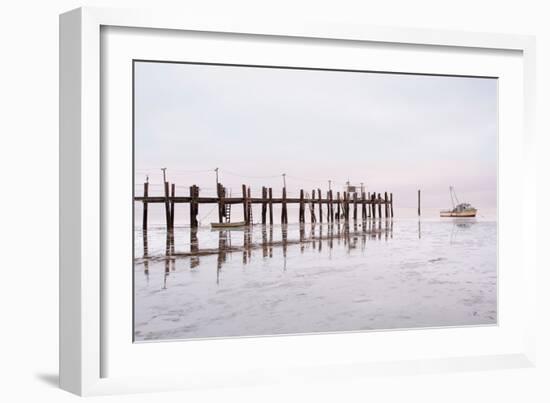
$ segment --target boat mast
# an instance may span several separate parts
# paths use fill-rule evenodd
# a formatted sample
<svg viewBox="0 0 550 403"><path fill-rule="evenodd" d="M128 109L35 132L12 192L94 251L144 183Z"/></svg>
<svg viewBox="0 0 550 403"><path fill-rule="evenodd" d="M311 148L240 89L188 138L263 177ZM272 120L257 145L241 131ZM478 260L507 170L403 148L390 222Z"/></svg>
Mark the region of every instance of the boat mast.
<svg viewBox="0 0 550 403"><path fill-rule="evenodd" d="M452 203L453 208L454 210L455 206L453 194L453 188L451 185L449 188L450 192L450 195Z"/></svg>
<svg viewBox="0 0 550 403"><path fill-rule="evenodd" d="M450 193L453 206L453 210L459 203L460 205L460 202L457 196L453 186L450 186ZM455 203L456 200L456 204Z"/></svg>

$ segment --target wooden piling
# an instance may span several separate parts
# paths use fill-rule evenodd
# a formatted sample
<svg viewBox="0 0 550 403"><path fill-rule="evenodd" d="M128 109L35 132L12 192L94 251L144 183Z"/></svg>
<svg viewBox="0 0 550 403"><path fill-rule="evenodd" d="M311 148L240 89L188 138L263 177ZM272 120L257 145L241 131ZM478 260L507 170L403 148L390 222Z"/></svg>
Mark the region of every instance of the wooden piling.
<svg viewBox="0 0 550 403"><path fill-rule="evenodd" d="M334 212L333 199L333 195L332 190L328 190L329 207L330 223L333 223L334 221Z"/></svg>
<svg viewBox="0 0 550 403"><path fill-rule="evenodd" d="M348 192L344 192L344 216L345 222L348 222L349 220L349 194Z"/></svg>
<svg viewBox="0 0 550 403"><path fill-rule="evenodd" d="M262 187L262 224L264 225L266 224L267 208L267 203L266 205L267 199L267 189L266 187Z"/></svg>
<svg viewBox="0 0 550 403"><path fill-rule="evenodd" d="M168 182L164 182L164 190L165 196L164 200L165 204L165 208L166 226L166 227L168 231L171 227L170 209L169 194L169 184Z"/></svg>
<svg viewBox="0 0 550 403"><path fill-rule="evenodd" d="M198 212L198 205L197 201L196 201L199 196L199 189L196 185L192 185L190 188L190 199L191 197L190 206L190 225L193 229L198 227L198 222L197 218Z"/></svg>
<svg viewBox="0 0 550 403"><path fill-rule="evenodd" d="M371 206L372 218L375 219L376 219L376 195L374 192L371 196Z"/></svg>
<svg viewBox="0 0 550 403"><path fill-rule="evenodd" d="M281 219L281 223L283 224L287 224L288 222L287 210L286 193L286 187L283 187L282 192L282 200Z"/></svg>
<svg viewBox="0 0 550 403"><path fill-rule="evenodd" d="M300 195L299 214L299 222L304 224L305 220L304 199L304 192L302 188L300 191Z"/></svg>
<svg viewBox="0 0 550 403"><path fill-rule="evenodd" d="M319 202L318 206L319 210L319 222L322 223L323 221L322 203L322 193L320 189L318 189L318 196Z"/></svg>
<svg viewBox="0 0 550 403"><path fill-rule="evenodd" d="M171 193L170 212L170 228L172 229L174 228L175 212L175 205L174 201L175 195L175 185L173 182L171 185Z"/></svg>
<svg viewBox="0 0 550 403"><path fill-rule="evenodd" d="M148 211L148 204L145 200L143 203L143 221L142 226L143 230L147 231ZM144 196L142 197L146 198L148 197L148 193L149 183L145 181L144 186Z"/></svg>
<svg viewBox="0 0 550 403"><path fill-rule="evenodd" d="M224 190L223 186L219 183L217 185L218 206L218 213L219 223L223 223L224 211L224 205L223 201L224 195Z"/></svg>
<svg viewBox="0 0 550 403"><path fill-rule="evenodd" d="M251 224L253 223L253 211L251 203L251 191L250 187L248 187L247 192L247 205L248 219L248 223Z"/></svg>
<svg viewBox="0 0 550 403"><path fill-rule="evenodd" d="M245 184L242 184L242 194L243 210L243 214L244 220L246 224L249 224L249 215L248 211L247 194L247 189Z"/></svg>
<svg viewBox="0 0 550 403"><path fill-rule="evenodd" d="M392 219L394 217L393 202L393 193L390 193L390 215Z"/></svg>
<svg viewBox="0 0 550 403"><path fill-rule="evenodd" d="M273 200L272 193L272 188L270 188L268 189L269 201L269 214L270 224L273 225L273 205L272 198Z"/></svg>
<svg viewBox="0 0 550 403"><path fill-rule="evenodd" d="M362 221L366 221L367 217L367 211L366 196L365 192L362 192L361 199L362 197Z"/></svg>
<svg viewBox="0 0 550 403"><path fill-rule="evenodd" d="M421 190L418 190L418 216L421 216Z"/></svg>
<svg viewBox="0 0 550 403"><path fill-rule="evenodd" d="M355 191L353 194L353 220L356 221L357 219L357 194Z"/></svg>
<svg viewBox="0 0 550 403"><path fill-rule="evenodd" d="M385 216L385 218L388 218L389 214L389 204L388 193L386 192L384 192Z"/></svg>
<svg viewBox="0 0 550 403"><path fill-rule="evenodd" d="M371 211L372 207L371 198L370 192L368 192L367 195L367 199L369 202L369 203L367 207L367 217L370 218L371 218Z"/></svg>
<svg viewBox="0 0 550 403"><path fill-rule="evenodd" d="M382 206L381 199L382 201L381 195L382 194L378 193L378 197L377 201L378 205L378 216L381 220L382 216Z"/></svg>
<svg viewBox="0 0 550 403"><path fill-rule="evenodd" d="M311 221L312 224L316 222L315 209L314 205L315 195L315 190L312 190L311 196L309 201Z"/></svg>
<svg viewBox="0 0 550 403"><path fill-rule="evenodd" d="M337 192L337 211L336 218L339 223L341 216L340 196L340 192Z"/></svg>

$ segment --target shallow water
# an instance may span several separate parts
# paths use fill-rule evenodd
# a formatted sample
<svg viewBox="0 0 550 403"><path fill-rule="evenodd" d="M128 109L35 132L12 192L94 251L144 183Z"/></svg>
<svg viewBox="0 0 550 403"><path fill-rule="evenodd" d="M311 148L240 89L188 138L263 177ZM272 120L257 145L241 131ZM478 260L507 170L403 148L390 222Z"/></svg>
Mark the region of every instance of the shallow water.
<svg viewBox="0 0 550 403"><path fill-rule="evenodd" d="M202 227L195 231L183 226L175 228L173 237L168 237L163 227L153 227L147 231L145 246L143 230L135 229L134 291L135 295L135 341L364 330L445 326L495 324L497 319L497 226L495 221L475 219L440 220L436 219L369 220L365 225L324 225L253 226L251 230L215 231Z"/></svg>

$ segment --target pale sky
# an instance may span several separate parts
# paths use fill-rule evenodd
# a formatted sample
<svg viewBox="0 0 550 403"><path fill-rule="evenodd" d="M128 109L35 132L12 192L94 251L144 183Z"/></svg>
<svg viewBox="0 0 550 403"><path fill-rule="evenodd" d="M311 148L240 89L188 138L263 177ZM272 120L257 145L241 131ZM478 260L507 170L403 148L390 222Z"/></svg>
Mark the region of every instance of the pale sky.
<svg viewBox="0 0 550 403"><path fill-rule="evenodd" d="M179 195L187 195L186 187L195 183L203 189L202 194L213 194L215 185L214 168L219 167L220 181L238 195L241 183L247 183L257 195L263 185L272 186L278 195L282 186L282 173L286 173L289 195L298 194L300 187L310 191L319 187L327 191L329 178L335 191L340 190L348 179L354 184L365 183L368 191L393 192L396 206L411 207L416 205L416 189L422 189L424 207L449 208L448 186L454 185L461 200L480 208L496 208L498 131L497 124L497 80L493 79L263 68L136 62L135 69L135 180L139 190L147 173L152 183L161 184L161 167L167 167L168 180L177 184Z"/></svg>

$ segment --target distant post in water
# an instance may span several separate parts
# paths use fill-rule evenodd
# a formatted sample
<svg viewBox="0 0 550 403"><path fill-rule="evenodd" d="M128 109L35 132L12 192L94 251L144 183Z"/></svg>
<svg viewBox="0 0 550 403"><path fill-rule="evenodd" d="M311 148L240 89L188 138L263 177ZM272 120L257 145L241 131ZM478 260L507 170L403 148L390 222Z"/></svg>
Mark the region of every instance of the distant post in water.
<svg viewBox="0 0 550 403"><path fill-rule="evenodd" d="M373 193L371 196L371 204L372 218L375 219L376 219L376 193Z"/></svg>
<svg viewBox="0 0 550 403"><path fill-rule="evenodd" d="M418 190L418 215L420 218L421 214L421 190Z"/></svg>
<svg viewBox="0 0 550 403"><path fill-rule="evenodd" d="M391 218L395 217L394 216L393 203L393 193L390 193L390 208Z"/></svg>
<svg viewBox="0 0 550 403"><path fill-rule="evenodd" d="M389 214L389 204L388 193L386 192L384 192L384 196L385 212L385 217L388 218Z"/></svg>
<svg viewBox="0 0 550 403"><path fill-rule="evenodd" d="M382 194L378 193L378 200L377 198L378 206L378 216L380 220L382 217L382 210L381 199L381 195Z"/></svg>
<svg viewBox="0 0 550 403"><path fill-rule="evenodd" d="M337 211L336 218L339 223L341 216L340 196L340 192L337 192Z"/></svg>
<svg viewBox="0 0 550 403"><path fill-rule="evenodd" d="M367 216L367 212L366 195L364 191L363 191L361 195L362 201L362 221L366 221Z"/></svg>

